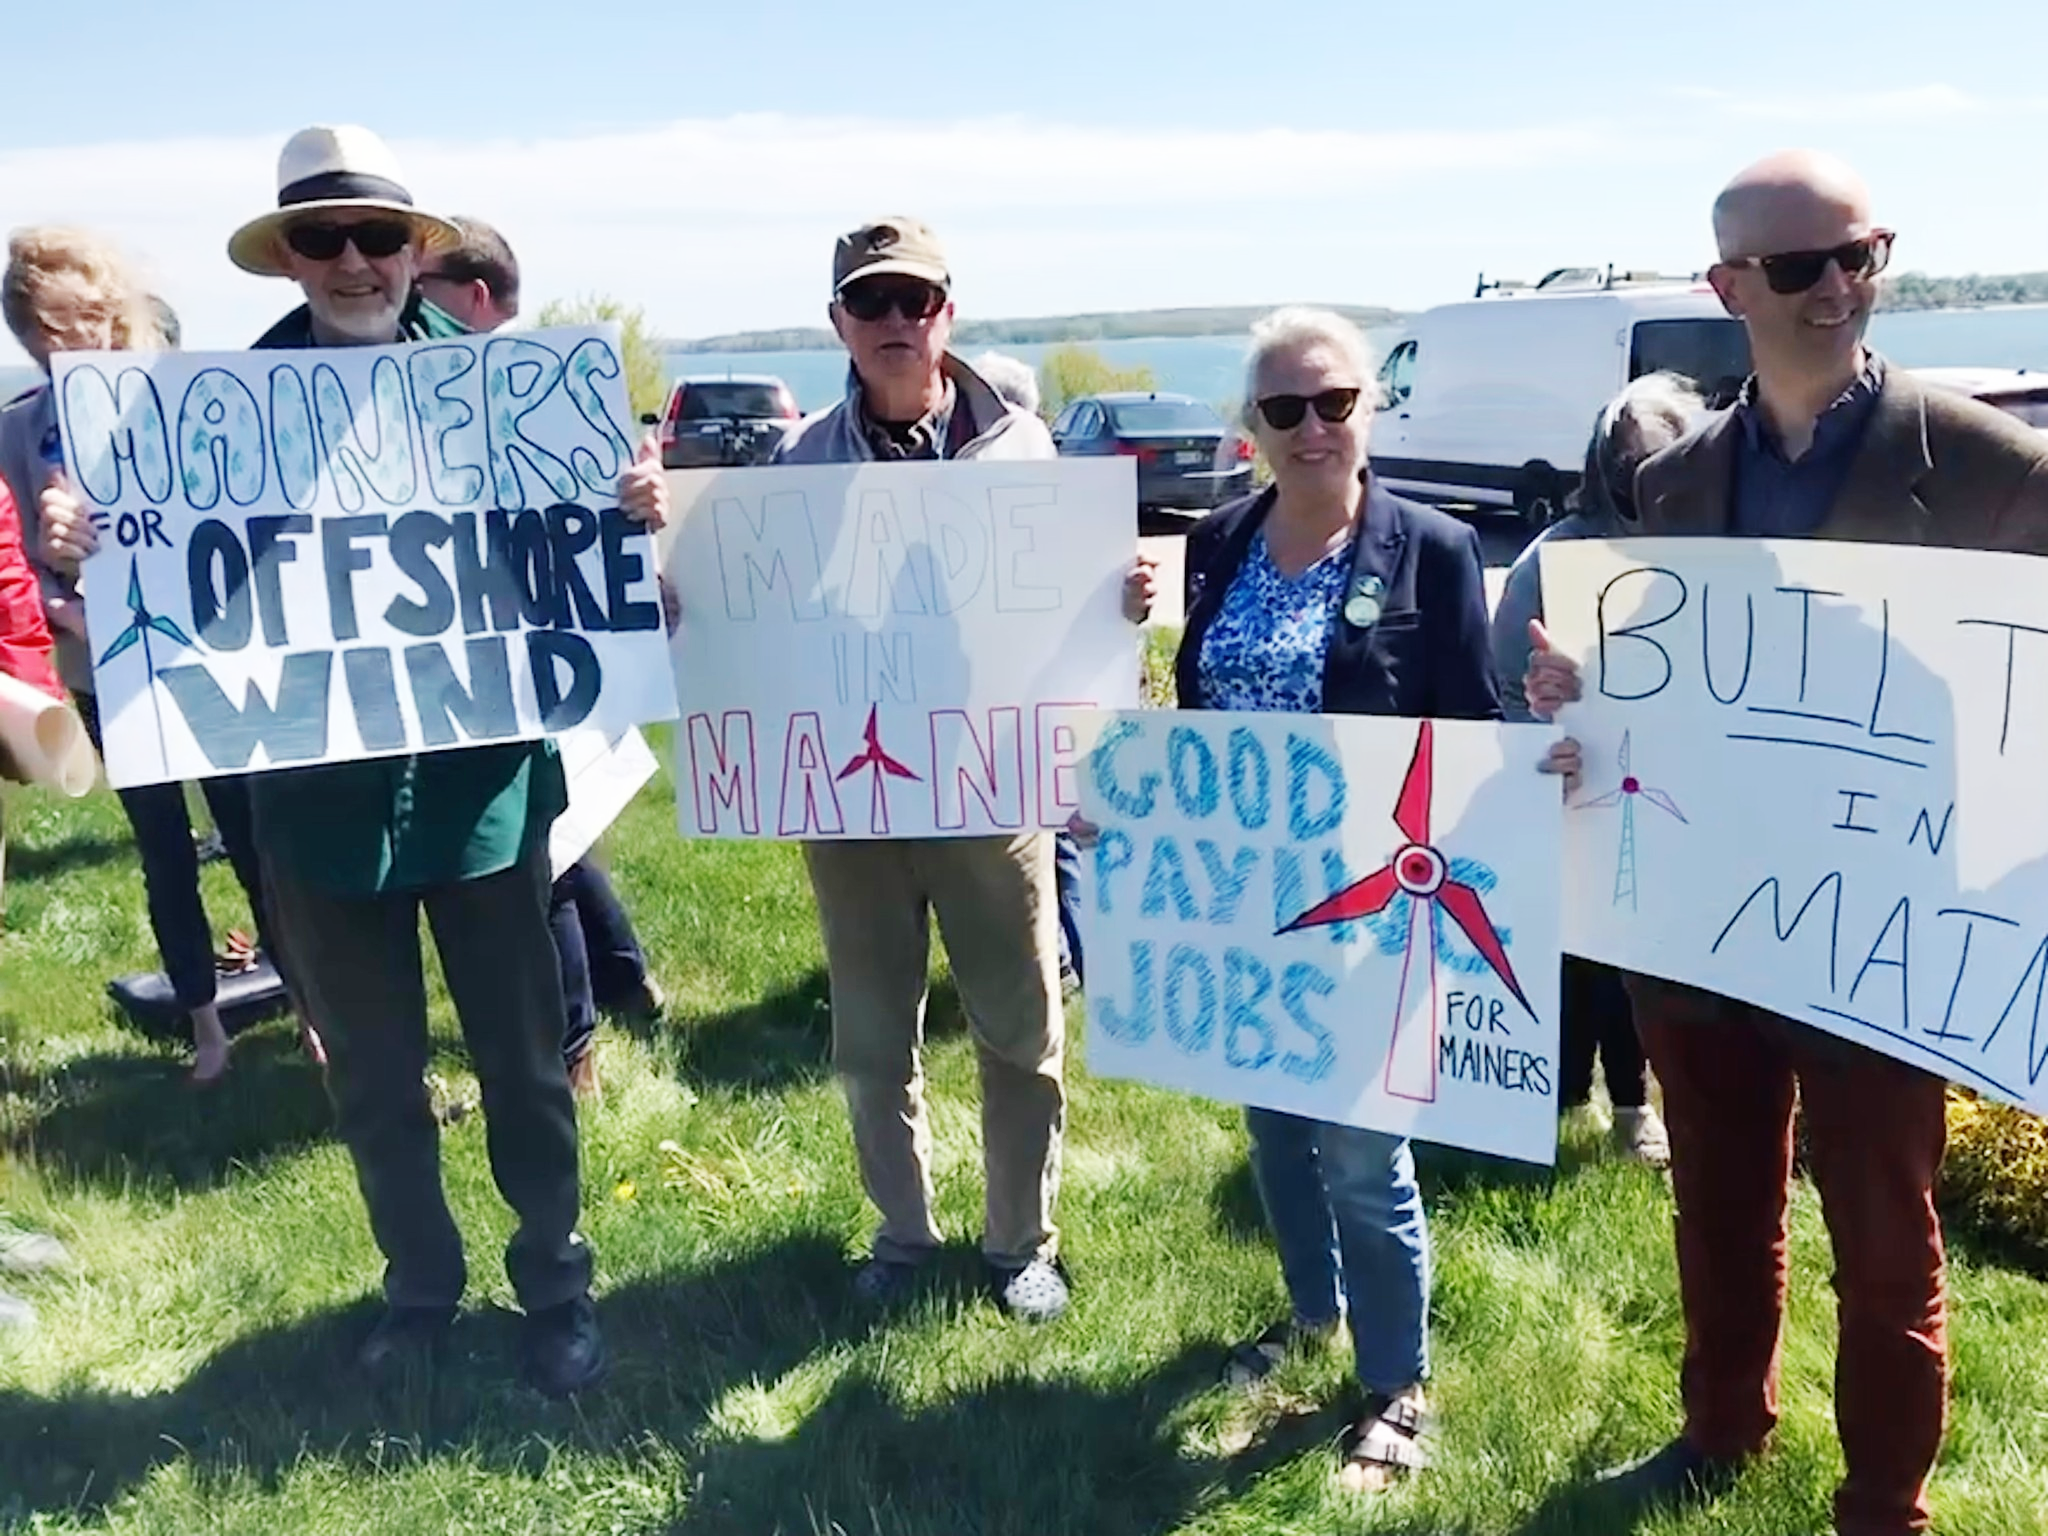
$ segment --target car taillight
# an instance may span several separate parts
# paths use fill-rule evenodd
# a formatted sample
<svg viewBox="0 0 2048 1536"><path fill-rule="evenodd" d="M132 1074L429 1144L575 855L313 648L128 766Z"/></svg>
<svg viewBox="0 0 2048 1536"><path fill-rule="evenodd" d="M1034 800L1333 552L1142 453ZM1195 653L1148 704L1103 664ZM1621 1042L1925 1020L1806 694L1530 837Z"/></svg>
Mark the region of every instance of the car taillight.
<svg viewBox="0 0 2048 1536"><path fill-rule="evenodd" d="M1117 455L1135 457L1141 465L1155 462L1158 450L1119 439L1114 450Z"/></svg>
<svg viewBox="0 0 2048 1536"><path fill-rule="evenodd" d="M780 398L781 414L784 419L791 420L800 419L800 413L793 397L785 391Z"/></svg>
<svg viewBox="0 0 2048 1536"><path fill-rule="evenodd" d="M677 423L681 414L684 391L679 388L672 394L660 428L661 445L665 448L672 447L675 442L677 434Z"/></svg>
<svg viewBox="0 0 2048 1536"><path fill-rule="evenodd" d="M1235 457L1239 463L1251 463L1255 457L1256 451L1255 446L1249 438L1241 436L1236 439Z"/></svg>

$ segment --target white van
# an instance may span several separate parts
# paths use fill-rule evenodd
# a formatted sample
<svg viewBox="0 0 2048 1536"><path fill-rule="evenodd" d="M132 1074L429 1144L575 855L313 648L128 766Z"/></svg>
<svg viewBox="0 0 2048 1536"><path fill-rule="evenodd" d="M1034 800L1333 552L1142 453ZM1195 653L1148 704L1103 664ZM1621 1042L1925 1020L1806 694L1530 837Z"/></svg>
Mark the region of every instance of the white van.
<svg viewBox="0 0 2048 1536"><path fill-rule="evenodd" d="M1482 284L1481 296L1420 314L1387 355L1379 374L1387 399L1369 442L1373 471L1390 490L1419 499L1510 508L1540 527L1575 485L1598 412L1631 378L1669 369L1694 379L1711 398L1725 403L1750 371L1746 335L1704 282L1571 269L1550 275L1533 288Z"/></svg>

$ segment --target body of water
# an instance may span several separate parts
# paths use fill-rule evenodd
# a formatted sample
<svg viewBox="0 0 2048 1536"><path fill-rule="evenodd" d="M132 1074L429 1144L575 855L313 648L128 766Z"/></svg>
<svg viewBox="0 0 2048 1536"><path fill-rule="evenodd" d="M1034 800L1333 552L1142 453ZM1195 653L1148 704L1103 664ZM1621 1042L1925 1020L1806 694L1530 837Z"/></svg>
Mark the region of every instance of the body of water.
<svg viewBox="0 0 2048 1536"><path fill-rule="evenodd" d="M2027 368L2048 372L2048 306L2011 306L1985 309L1884 313L1873 318L1870 335L1874 347L1908 367L1963 366ZM1117 368L1150 365L1161 390L1183 393L1219 406L1241 399L1246 336L1220 336L1124 339L1085 343ZM666 360L670 375L768 374L782 377L806 412L826 407L843 394L847 367L843 350L736 353L668 353ZM0 369L0 402L40 379L32 369ZM1054 344L1019 344L997 349L1037 365ZM1398 326L1367 333L1376 350L1383 351L1401 334ZM969 346L963 350L971 358L989 348Z"/></svg>
<svg viewBox="0 0 2048 1536"><path fill-rule="evenodd" d="M1241 398L1246 337L1226 336L1121 339L1081 343L1119 369L1149 364L1161 389L1190 395L1217 405ZM829 405L844 394L848 361L843 349L734 353L674 352L666 355L670 376L716 377L728 374L772 374L785 380L806 413ZM991 347L968 345L958 349L969 359L994 349L1036 366L1057 342ZM1392 332L1376 340L1383 347L1391 342Z"/></svg>
<svg viewBox="0 0 2048 1536"><path fill-rule="evenodd" d="M2009 306L1988 309L1894 312L1874 316L1870 330L1871 345L1895 362L1908 367L1963 366L2024 368L2048 372L2048 306ZM1245 335L1130 339L1084 343L1116 368L1150 365L1160 388L1222 405L1242 398ZM846 353L834 350L739 353L669 353L667 360L671 375L773 374L784 379L806 412L825 407L844 394ZM1037 365L1053 344L1018 344L995 349ZM1368 338L1381 352L1401 334L1398 327L1368 332ZM970 359L989 348L969 346L962 349Z"/></svg>

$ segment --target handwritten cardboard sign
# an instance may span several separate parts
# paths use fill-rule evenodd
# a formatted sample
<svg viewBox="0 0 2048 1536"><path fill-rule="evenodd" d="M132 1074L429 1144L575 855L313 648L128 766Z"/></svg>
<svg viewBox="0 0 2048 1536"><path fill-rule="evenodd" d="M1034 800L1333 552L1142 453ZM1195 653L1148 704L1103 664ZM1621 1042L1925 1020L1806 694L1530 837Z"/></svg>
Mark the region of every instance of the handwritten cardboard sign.
<svg viewBox="0 0 2048 1536"><path fill-rule="evenodd" d="M1547 1164L1555 1158L1559 936L1555 896L1561 817L1557 782L1535 772L1554 730L1541 726L1285 715L1144 711L1074 717L1088 752L1081 781L1082 813L1101 830L1083 864L1089 1067L1102 1075L1135 1078L1210 1096Z"/></svg>
<svg viewBox="0 0 2048 1536"><path fill-rule="evenodd" d="M1132 707L1138 696L1138 632L1122 615L1122 586L1135 558L1135 485L1127 460L836 465L679 472L669 478L678 522L665 567L681 601L681 626L673 645L682 722L674 740L678 811L685 836L822 840L987 835L1061 825L1074 810L1077 746L1060 712L1074 706Z"/></svg>
<svg viewBox="0 0 2048 1536"><path fill-rule="evenodd" d="M590 724L615 737L635 723L673 717L650 539L618 510L614 485L633 455L616 326L449 339L405 346L214 354L58 353L54 380L67 467L102 536L84 578L109 777L117 787L540 736Z"/></svg>
<svg viewBox="0 0 2048 1536"><path fill-rule="evenodd" d="M1550 634L1584 666L1585 697L1559 723L1584 744L1587 782L1566 817L1566 946L1568 950L1747 1001L2035 1110L2048 1110L2048 793L2048 561L2028 556L1837 543L1681 539L1545 544L1541 558Z"/></svg>

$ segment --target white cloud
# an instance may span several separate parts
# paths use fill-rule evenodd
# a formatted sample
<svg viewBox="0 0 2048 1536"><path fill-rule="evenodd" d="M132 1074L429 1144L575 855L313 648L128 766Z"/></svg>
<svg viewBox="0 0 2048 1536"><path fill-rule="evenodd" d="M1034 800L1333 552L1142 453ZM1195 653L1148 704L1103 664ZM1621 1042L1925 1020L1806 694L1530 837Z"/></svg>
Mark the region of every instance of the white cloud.
<svg viewBox="0 0 2048 1536"><path fill-rule="evenodd" d="M400 141L394 144L423 207L481 215L503 228L522 258L528 299L600 291L643 304L659 328L676 336L821 319L832 234L873 213L907 209L932 220L948 241L967 307L982 315L1253 300L1283 292L1371 300L1371 275L1347 264L1382 243L1401 188L1469 185L1475 202L1499 178L1654 154L1644 138L1585 122L1507 130L1369 132L1250 128L1242 131L1102 128L1001 116L942 124L756 114L715 120L681 120L636 131L518 141ZM297 299L283 283L238 274L223 255L229 231L270 204L279 134L258 137L79 146L0 153L0 204L14 220L79 222L113 232L138 255L183 316L191 346L240 346Z"/></svg>

